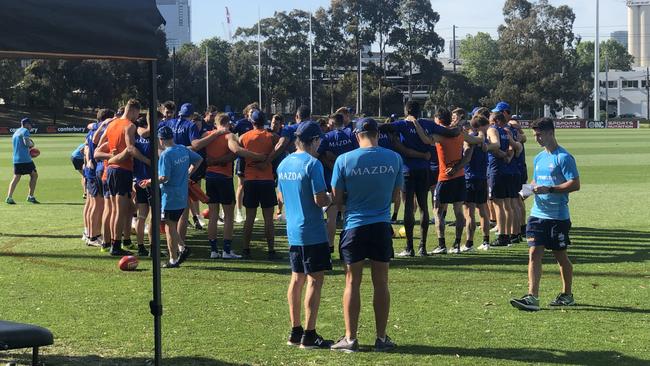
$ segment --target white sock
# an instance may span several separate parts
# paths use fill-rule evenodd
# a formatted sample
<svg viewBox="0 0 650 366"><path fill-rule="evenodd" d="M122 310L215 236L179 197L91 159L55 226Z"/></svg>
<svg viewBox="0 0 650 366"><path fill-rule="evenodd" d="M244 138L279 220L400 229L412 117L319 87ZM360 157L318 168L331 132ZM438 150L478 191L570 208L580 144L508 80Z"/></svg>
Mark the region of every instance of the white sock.
<svg viewBox="0 0 650 366"><path fill-rule="evenodd" d="M177 260L175 260L171 258L170 257L169 262L170 264L175 265L177 262Z"/></svg>
<svg viewBox="0 0 650 366"><path fill-rule="evenodd" d="M385 336L383 337L376 337L383 342L387 341L386 340L386 337Z"/></svg>
<svg viewBox="0 0 650 366"><path fill-rule="evenodd" d="M179 252L183 252L185 250L185 246L183 245L179 245Z"/></svg>

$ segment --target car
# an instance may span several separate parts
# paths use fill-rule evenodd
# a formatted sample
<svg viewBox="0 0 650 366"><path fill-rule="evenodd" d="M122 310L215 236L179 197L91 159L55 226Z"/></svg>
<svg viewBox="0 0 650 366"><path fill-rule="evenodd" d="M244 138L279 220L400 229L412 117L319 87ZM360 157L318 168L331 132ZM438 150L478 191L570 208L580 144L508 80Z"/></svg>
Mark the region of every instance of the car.
<svg viewBox="0 0 650 366"><path fill-rule="evenodd" d="M627 114L622 114L617 117L621 118L635 118L640 117L640 115L635 113L625 113Z"/></svg>

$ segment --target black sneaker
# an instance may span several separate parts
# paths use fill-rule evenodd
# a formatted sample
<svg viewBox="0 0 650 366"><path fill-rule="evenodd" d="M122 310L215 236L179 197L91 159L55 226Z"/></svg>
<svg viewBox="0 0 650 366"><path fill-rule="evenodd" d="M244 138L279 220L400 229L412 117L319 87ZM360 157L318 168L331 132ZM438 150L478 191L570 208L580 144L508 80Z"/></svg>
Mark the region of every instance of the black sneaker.
<svg viewBox="0 0 650 366"><path fill-rule="evenodd" d="M521 236L519 235L514 235L510 240L510 244L517 244L522 242Z"/></svg>
<svg viewBox="0 0 650 366"><path fill-rule="evenodd" d="M330 347L331 351L336 351L348 353L358 352L359 351L359 347L358 340L353 340L352 342L348 341L346 337L345 336L340 338L337 342Z"/></svg>
<svg viewBox="0 0 650 366"><path fill-rule="evenodd" d="M423 257L425 257L429 255L427 251L426 250L426 246L420 245L418 251L418 256Z"/></svg>
<svg viewBox="0 0 650 366"><path fill-rule="evenodd" d="M299 328L290 332L289 338L287 342L287 345L292 346L299 346L301 345L301 341L303 337L304 331L302 327L299 327Z"/></svg>
<svg viewBox="0 0 650 366"><path fill-rule="evenodd" d="M391 339L387 334L384 341L378 338L376 339L374 348L375 352L386 352L390 351L396 347L397 346Z"/></svg>
<svg viewBox="0 0 650 366"><path fill-rule="evenodd" d="M302 337L300 343L300 349L330 349L334 341L329 340L325 340L319 335L314 332L314 334L310 336L305 332Z"/></svg>
<svg viewBox="0 0 650 366"><path fill-rule="evenodd" d="M110 252L109 252L111 256L129 256L133 254L132 252L124 250L120 248L116 249L115 248L111 248Z"/></svg>
<svg viewBox="0 0 650 366"><path fill-rule="evenodd" d="M267 257L269 261L272 261L280 259L280 257L275 250L272 250L268 251Z"/></svg>
<svg viewBox="0 0 650 366"><path fill-rule="evenodd" d="M490 243L491 248L492 247L505 247L510 245L511 244L507 241L501 241L497 239Z"/></svg>
<svg viewBox="0 0 650 366"><path fill-rule="evenodd" d="M168 261L166 263L162 265L162 268L170 269L173 268L179 268L180 266L180 262L177 262L173 264Z"/></svg>
<svg viewBox="0 0 650 366"><path fill-rule="evenodd" d="M251 259L251 253L250 248L243 248L242 251L242 258L245 259Z"/></svg>
<svg viewBox="0 0 650 366"><path fill-rule="evenodd" d="M138 250L137 255L142 257L146 257L149 256L149 252L146 248L146 247L142 245L138 245Z"/></svg>
<svg viewBox="0 0 650 366"><path fill-rule="evenodd" d="M184 250L180 252L179 257L178 264L180 264L187 260L187 258L191 255L191 251L190 247L186 246L185 246Z"/></svg>
<svg viewBox="0 0 650 366"><path fill-rule="evenodd" d="M194 222L194 226L196 230L203 230L204 228L201 224L201 222L197 219L195 219Z"/></svg>

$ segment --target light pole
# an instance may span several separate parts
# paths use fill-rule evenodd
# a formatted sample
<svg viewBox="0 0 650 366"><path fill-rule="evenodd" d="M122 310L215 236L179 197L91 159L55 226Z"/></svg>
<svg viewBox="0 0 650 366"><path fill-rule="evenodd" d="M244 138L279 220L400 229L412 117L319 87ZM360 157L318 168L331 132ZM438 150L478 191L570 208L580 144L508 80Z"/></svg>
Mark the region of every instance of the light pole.
<svg viewBox="0 0 650 366"><path fill-rule="evenodd" d="M594 109L594 121L600 122L600 80L599 76L600 64L600 58L599 51L600 53L599 36L599 0L596 0L596 36L594 48Z"/></svg>

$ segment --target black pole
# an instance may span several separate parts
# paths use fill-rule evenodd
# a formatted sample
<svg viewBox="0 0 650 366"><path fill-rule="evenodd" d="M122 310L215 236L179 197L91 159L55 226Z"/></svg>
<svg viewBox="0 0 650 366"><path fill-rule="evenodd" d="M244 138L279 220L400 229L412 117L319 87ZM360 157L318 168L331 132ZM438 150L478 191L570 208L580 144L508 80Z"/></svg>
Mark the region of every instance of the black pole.
<svg viewBox="0 0 650 366"><path fill-rule="evenodd" d="M158 140L157 136L158 124L158 119L156 111L157 103L157 75L156 60L150 61L151 90L149 104L150 126L150 139L151 147L153 152L151 162L151 208L152 214L150 230L151 236L151 245L153 277L153 298L150 302L150 307L151 313L154 317L154 366L160 366L162 361L161 317L163 312L161 293L160 243L160 194L158 168Z"/></svg>

